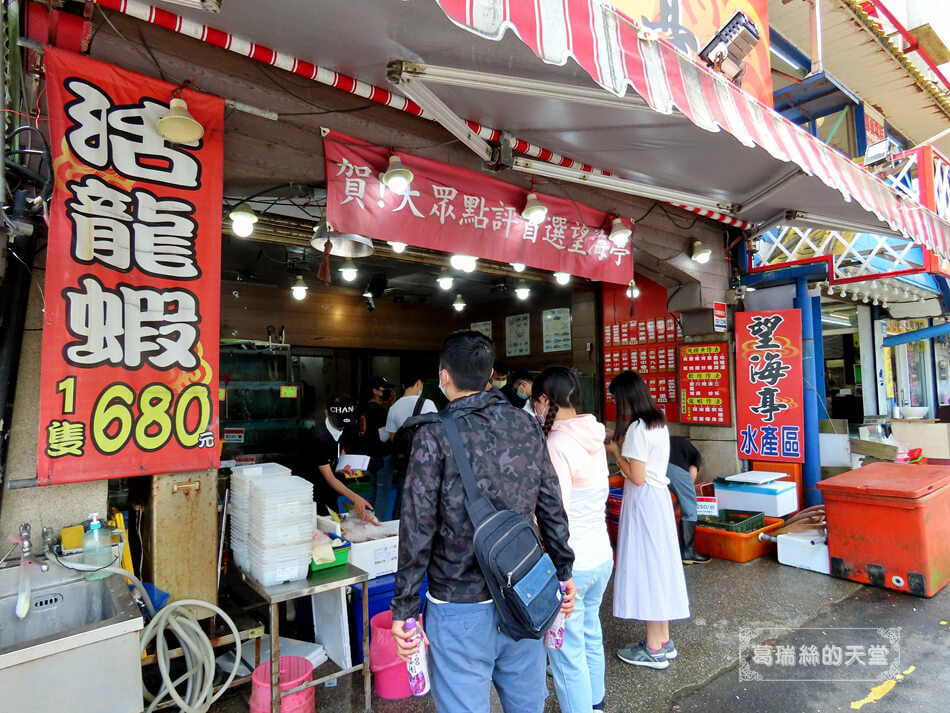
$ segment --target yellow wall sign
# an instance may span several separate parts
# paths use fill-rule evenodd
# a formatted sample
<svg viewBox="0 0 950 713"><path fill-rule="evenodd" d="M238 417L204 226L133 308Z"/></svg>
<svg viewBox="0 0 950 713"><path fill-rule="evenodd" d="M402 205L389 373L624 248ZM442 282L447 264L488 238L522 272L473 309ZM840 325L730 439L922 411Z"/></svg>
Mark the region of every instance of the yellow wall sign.
<svg viewBox="0 0 950 713"><path fill-rule="evenodd" d="M298 394L298 386L280 386L280 398L297 398Z"/></svg>

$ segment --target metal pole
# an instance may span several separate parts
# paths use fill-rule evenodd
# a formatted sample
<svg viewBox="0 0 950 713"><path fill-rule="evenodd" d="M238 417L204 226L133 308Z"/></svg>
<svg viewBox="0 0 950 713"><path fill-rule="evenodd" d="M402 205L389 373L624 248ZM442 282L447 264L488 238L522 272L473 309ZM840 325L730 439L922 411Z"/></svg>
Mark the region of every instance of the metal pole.
<svg viewBox="0 0 950 713"><path fill-rule="evenodd" d="M823 53L822 24L820 0L808 0L811 7L810 16L811 56L811 68L808 76L823 73Z"/></svg>
<svg viewBox="0 0 950 713"><path fill-rule="evenodd" d="M796 281L796 305L802 316L802 359L804 382L803 396L804 426L804 453L803 476L804 502L806 507L823 503L817 485L820 480L819 420L818 411L818 394L815 386L822 371L818 371L815 356L815 323L811 297L808 293L808 279L800 277Z"/></svg>

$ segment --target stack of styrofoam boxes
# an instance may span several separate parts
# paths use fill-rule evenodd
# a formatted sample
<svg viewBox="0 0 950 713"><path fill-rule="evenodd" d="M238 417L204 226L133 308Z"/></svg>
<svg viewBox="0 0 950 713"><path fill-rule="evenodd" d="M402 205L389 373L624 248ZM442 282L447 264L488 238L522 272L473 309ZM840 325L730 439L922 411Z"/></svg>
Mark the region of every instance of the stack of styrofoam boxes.
<svg viewBox="0 0 950 713"><path fill-rule="evenodd" d="M249 501L251 480L280 476L287 477L291 475L290 468L274 463L263 463L234 467L232 470L229 501L229 514L231 521L231 536L230 541L232 553L235 563L243 570L250 571L250 563L248 553L248 541L250 529L250 506Z"/></svg>
<svg viewBox="0 0 950 713"><path fill-rule="evenodd" d="M316 509L313 499L313 486L309 481L291 474L251 479L249 490L249 526L247 542L247 553L251 576L265 586L287 581L293 581L306 578L312 551L312 538L316 522Z"/></svg>

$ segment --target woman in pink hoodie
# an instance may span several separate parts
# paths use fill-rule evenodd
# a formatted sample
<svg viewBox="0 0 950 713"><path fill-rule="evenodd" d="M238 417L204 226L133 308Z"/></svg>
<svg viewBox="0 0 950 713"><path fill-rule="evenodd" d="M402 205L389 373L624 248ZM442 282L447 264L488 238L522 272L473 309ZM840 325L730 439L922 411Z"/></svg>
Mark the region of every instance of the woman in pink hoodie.
<svg viewBox="0 0 950 713"><path fill-rule="evenodd" d="M574 581L577 588L574 613L566 622L562 649L547 650L562 713L584 713L603 708L605 692L605 667L600 607L613 567L613 554L607 533L605 512L609 489L608 467L605 446L605 428L593 415L576 413L581 397L580 386L573 371L563 366L545 369L534 382L532 389L532 405L547 438L548 450L559 479L570 531L569 543L575 554Z"/></svg>

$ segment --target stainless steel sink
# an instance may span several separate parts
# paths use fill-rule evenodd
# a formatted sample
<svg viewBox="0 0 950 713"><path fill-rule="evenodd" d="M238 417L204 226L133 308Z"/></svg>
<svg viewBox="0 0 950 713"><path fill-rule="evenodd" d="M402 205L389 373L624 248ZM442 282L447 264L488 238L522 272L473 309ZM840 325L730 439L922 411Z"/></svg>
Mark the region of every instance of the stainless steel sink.
<svg viewBox="0 0 950 713"><path fill-rule="evenodd" d="M138 633L143 627L143 620L124 579L116 575L93 581L85 580L82 574L51 563L46 573L34 564L29 565L31 591L30 612L22 621L14 616L20 567L0 569L0 690L10 710L29 710L70 713L111 711L137 713L143 709Z"/></svg>

